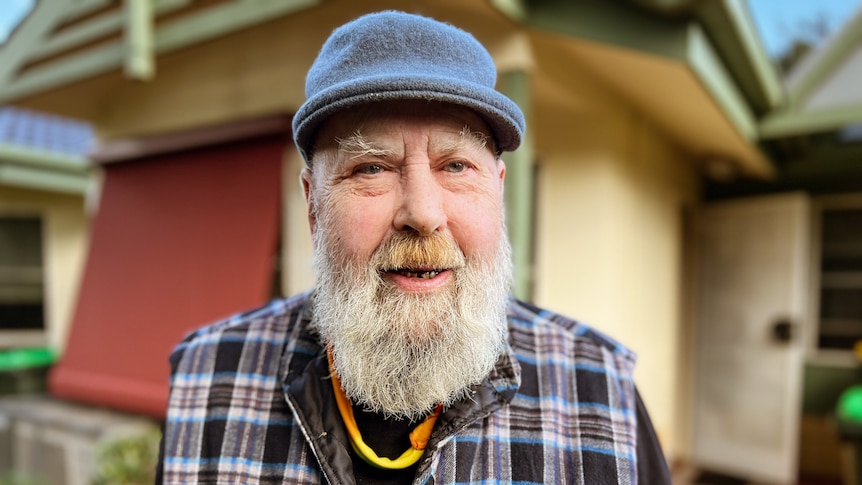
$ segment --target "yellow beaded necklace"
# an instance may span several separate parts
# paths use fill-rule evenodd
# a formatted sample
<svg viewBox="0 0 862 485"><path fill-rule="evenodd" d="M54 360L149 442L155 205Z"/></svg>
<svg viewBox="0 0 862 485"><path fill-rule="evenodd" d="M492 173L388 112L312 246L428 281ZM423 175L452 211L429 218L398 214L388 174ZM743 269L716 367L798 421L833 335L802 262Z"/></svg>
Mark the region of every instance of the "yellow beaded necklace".
<svg viewBox="0 0 862 485"><path fill-rule="evenodd" d="M334 368L332 352L328 348L327 353L334 392L338 408L347 429L351 444L355 452L364 460L371 465L383 469L404 469L416 463L421 457L426 447L437 418L441 411L443 405L438 405L434 412L430 415L409 434L411 445L403 454L394 460L386 457L380 457L363 441L354 416L353 409L349 400L343 390Z"/></svg>

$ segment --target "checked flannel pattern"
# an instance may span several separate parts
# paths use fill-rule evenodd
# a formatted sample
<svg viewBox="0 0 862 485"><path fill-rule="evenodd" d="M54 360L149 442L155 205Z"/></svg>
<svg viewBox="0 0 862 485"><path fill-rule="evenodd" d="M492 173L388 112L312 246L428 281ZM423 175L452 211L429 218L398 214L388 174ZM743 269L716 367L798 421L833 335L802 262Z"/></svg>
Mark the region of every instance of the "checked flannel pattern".
<svg viewBox="0 0 862 485"><path fill-rule="evenodd" d="M442 412L426 452L418 467L415 483L454 484L637 484L636 445L637 441L636 394L631 375L635 357L628 350L586 326L513 299L509 306L509 348L486 381L474 387L472 397ZM316 335L309 329L311 294L305 293L201 329L185 339L171 356L171 392L163 442L161 472L164 483L284 483L288 484L353 483L349 447L332 395L323 350Z"/></svg>

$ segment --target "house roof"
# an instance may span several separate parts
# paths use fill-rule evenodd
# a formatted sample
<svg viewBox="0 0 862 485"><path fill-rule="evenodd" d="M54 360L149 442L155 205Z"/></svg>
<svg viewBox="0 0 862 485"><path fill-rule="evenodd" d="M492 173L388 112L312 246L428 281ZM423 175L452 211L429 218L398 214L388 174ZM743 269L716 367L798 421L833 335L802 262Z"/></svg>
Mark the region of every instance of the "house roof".
<svg viewBox="0 0 862 485"><path fill-rule="evenodd" d="M0 108L0 184L66 193L81 194L87 189L89 165L86 156L96 143L93 130L87 123L55 115L17 108Z"/></svg>
<svg viewBox="0 0 862 485"><path fill-rule="evenodd" d="M602 80L650 118L696 160L725 156L739 165L741 171L755 177L770 177L773 167L758 147L759 116L781 102L783 92L759 47L746 13L735 0L700 2L693 0L624 0L575 2L560 0L525 2L514 0L475 0L435 3L434 9L470 9L490 15L502 13L535 35L562 34L566 44L559 52L588 65ZM82 0L77 2L59 0L48 5L41 2L0 51L0 102L13 102L91 119L104 115L103 102L124 82L158 80L155 58L227 36L246 28L336 2L320 0L268 0L264 1L216 0L195 3L189 0ZM641 79L656 89L674 90L675 103L655 103L658 97L633 80ZM285 95L285 111L295 109L290 93ZM695 112L698 123L685 122ZM227 120L198 120L214 124Z"/></svg>
<svg viewBox="0 0 862 485"><path fill-rule="evenodd" d="M14 107L0 108L0 144L14 145L26 149L49 152L62 156L67 156L71 158L81 158L86 156L93 147L95 139L92 127L84 122L47 113L38 112Z"/></svg>
<svg viewBox="0 0 862 485"><path fill-rule="evenodd" d="M767 140L837 130L855 123L862 123L862 26L862 10L860 10L838 32L804 58L785 80L789 95L789 102L765 118L761 125L761 136Z"/></svg>
<svg viewBox="0 0 862 485"><path fill-rule="evenodd" d="M785 80L786 100L758 121L758 138L775 165L778 175L774 184L741 183L734 186L708 186L706 191L715 197L728 197L761 193L765 191L805 190L812 193L862 192L862 138L859 134L862 128L862 18L861 9L838 31L800 61Z"/></svg>

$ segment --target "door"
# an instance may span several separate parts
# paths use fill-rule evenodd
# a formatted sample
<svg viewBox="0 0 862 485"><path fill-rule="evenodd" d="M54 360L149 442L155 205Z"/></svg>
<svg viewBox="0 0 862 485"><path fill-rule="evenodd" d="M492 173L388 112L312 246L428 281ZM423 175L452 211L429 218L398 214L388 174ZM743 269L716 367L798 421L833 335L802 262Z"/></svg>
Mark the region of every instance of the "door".
<svg viewBox="0 0 862 485"><path fill-rule="evenodd" d="M808 271L809 203L805 194L792 193L717 203L706 207L699 215L697 223L698 286L693 423L693 456L700 467L764 483L787 484L795 482L797 471L797 455L804 345L801 333L805 327Z"/></svg>

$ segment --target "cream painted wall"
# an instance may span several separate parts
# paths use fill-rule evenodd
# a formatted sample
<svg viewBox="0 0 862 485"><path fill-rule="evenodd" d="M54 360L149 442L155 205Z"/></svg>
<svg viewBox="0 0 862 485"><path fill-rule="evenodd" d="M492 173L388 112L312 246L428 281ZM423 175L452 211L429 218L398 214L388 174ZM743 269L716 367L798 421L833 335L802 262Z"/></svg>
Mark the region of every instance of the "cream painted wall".
<svg viewBox="0 0 862 485"><path fill-rule="evenodd" d="M300 173L305 165L297 150L288 150L284 167L283 193L284 209L282 247L284 257L282 286L286 297L311 288L315 281L312 263L313 252L304 193L299 180Z"/></svg>
<svg viewBox="0 0 862 485"><path fill-rule="evenodd" d="M73 314L84 262L88 240L88 227L83 197L8 187L4 187L0 193L0 215L26 215L41 216L43 220L43 233L47 344L55 349L62 350L65 345Z"/></svg>
<svg viewBox="0 0 862 485"><path fill-rule="evenodd" d="M535 140L538 168L535 300L538 304L576 318L619 340L639 354L635 378L669 460L677 456L684 406L684 388L679 370L684 364L680 350L683 327L683 208L695 205L699 192L694 164L645 118L632 111L604 88L571 66L564 72L547 72L538 90L555 80L569 87L570 99L553 103L540 103L535 109L530 128ZM575 109L560 110L559 106L567 104Z"/></svg>

